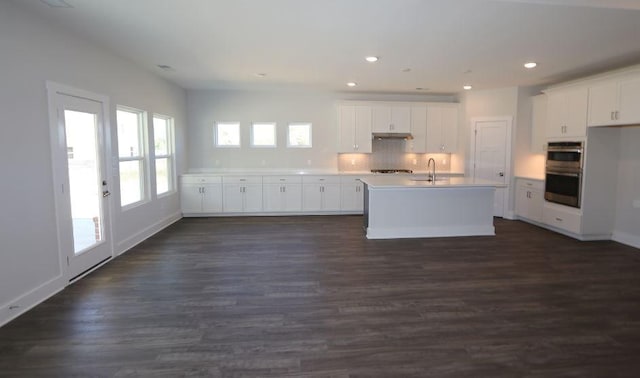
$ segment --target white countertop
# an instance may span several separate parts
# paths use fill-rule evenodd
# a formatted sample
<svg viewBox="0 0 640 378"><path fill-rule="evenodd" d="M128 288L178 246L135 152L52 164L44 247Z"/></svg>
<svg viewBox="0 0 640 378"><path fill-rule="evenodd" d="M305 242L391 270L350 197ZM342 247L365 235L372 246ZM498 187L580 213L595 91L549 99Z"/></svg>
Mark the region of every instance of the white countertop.
<svg viewBox="0 0 640 378"><path fill-rule="evenodd" d="M402 176L398 175L374 175L372 176L364 177L360 180L365 183L372 189L408 188L443 188L466 187L490 187L499 188L506 187L506 185L498 182L480 179L475 179L467 177L437 177L435 182L426 181L427 175Z"/></svg>

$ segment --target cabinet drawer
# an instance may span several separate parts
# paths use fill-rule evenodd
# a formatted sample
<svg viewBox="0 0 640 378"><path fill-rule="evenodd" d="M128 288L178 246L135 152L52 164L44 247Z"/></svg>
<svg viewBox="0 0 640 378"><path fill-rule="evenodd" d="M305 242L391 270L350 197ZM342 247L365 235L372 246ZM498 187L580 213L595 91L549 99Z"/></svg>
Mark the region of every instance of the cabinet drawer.
<svg viewBox="0 0 640 378"><path fill-rule="evenodd" d="M339 184L340 182L340 176L338 175L312 175L308 176L303 176L302 182L306 184L313 184L332 183Z"/></svg>
<svg viewBox="0 0 640 378"><path fill-rule="evenodd" d="M340 180L342 184L350 184L355 183L359 184L361 183L360 179L364 177L366 177L366 175L349 175L347 176L342 176L341 175Z"/></svg>
<svg viewBox="0 0 640 378"><path fill-rule="evenodd" d="M555 227L577 234L581 233L581 214L574 211L562 209L551 205L545 204L543 214L543 222L548 225Z"/></svg>
<svg viewBox="0 0 640 378"><path fill-rule="evenodd" d="M539 180L525 179L519 178L517 181L517 185L523 187L530 189L535 189L544 190L544 181Z"/></svg>
<svg viewBox="0 0 640 378"><path fill-rule="evenodd" d="M219 184L223 181L221 176L215 176L193 175L182 175L181 178L181 182L185 184Z"/></svg>
<svg viewBox="0 0 640 378"><path fill-rule="evenodd" d="M262 176L224 176L221 181L225 184L262 184Z"/></svg>
<svg viewBox="0 0 640 378"><path fill-rule="evenodd" d="M302 177L300 176L288 175L286 176L263 176L263 183L266 184L283 184L288 183L292 184L297 183L302 183Z"/></svg>

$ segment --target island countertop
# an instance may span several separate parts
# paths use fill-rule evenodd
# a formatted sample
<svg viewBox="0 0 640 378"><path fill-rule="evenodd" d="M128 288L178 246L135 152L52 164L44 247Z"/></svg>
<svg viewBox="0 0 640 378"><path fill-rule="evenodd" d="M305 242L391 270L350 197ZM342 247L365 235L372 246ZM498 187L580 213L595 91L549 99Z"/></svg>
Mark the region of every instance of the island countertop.
<svg viewBox="0 0 640 378"><path fill-rule="evenodd" d="M481 179L476 179L468 177L436 177L436 181L427 181L427 175L414 175L410 176L398 175L372 175L374 176L363 177L359 180L366 184L371 189L381 189L424 188L451 188L474 187L484 187L503 188L507 185L498 182Z"/></svg>

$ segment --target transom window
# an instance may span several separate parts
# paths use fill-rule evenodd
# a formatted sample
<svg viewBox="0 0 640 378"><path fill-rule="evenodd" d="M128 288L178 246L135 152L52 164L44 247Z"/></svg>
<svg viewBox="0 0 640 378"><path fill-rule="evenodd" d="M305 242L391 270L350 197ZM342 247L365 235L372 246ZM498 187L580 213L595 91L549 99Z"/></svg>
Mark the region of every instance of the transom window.
<svg viewBox="0 0 640 378"><path fill-rule="evenodd" d="M240 147L240 122L218 122L215 126L215 143L216 147Z"/></svg>
<svg viewBox="0 0 640 378"><path fill-rule="evenodd" d="M256 147L276 147L276 123L253 123L251 133L251 146Z"/></svg>
<svg viewBox="0 0 640 378"><path fill-rule="evenodd" d="M311 123L290 123L288 126L287 146L297 148L308 148L312 147L312 127Z"/></svg>

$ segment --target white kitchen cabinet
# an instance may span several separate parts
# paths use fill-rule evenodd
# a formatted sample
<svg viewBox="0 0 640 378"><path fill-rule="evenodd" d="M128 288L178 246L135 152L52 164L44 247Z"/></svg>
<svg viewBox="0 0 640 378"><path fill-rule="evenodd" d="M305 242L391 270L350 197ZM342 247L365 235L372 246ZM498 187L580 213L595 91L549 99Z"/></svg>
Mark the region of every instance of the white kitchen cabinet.
<svg viewBox="0 0 640 378"><path fill-rule="evenodd" d="M581 87L583 86L552 90L547 93L548 98L547 109L547 138L586 137L588 94L587 87Z"/></svg>
<svg viewBox="0 0 640 378"><path fill-rule="evenodd" d="M338 105L339 129L339 134L338 153L372 153L372 110L371 106L365 105Z"/></svg>
<svg viewBox="0 0 640 378"><path fill-rule="evenodd" d="M549 202L545 202L543 208L543 222L547 225L575 234L580 234L581 228L582 214L579 209L570 208L566 206L558 205Z"/></svg>
<svg viewBox="0 0 640 378"><path fill-rule="evenodd" d="M253 213L262 211L262 176L245 176L241 177L235 176L223 176L223 212L228 213L239 213L246 212Z"/></svg>
<svg viewBox="0 0 640 378"><path fill-rule="evenodd" d="M413 153L427 153L427 105L411 105L411 126L410 131L413 139L406 141L406 152Z"/></svg>
<svg viewBox="0 0 640 378"><path fill-rule="evenodd" d="M341 176L341 210L344 212L362 213L364 208L364 184L359 179L360 176Z"/></svg>
<svg viewBox="0 0 640 378"><path fill-rule="evenodd" d="M181 176L181 186L180 190L181 200L181 206L183 214L192 214L215 213L222 212L222 178L219 176L190 176Z"/></svg>
<svg viewBox="0 0 640 378"><path fill-rule="evenodd" d="M302 178L299 176L263 176L263 207L265 212L300 212L302 209Z"/></svg>
<svg viewBox="0 0 640 378"><path fill-rule="evenodd" d="M457 149L458 119L459 104L429 104L427 107L426 153L454 153Z"/></svg>
<svg viewBox="0 0 640 378"><path fill-rule="evenodd" d="M393 104L377 104L372 106L372 132L377 133L410 133L411 109L409 105Z"/></svg>
<svg viewBox="0 0 640 378"><path fill-rule="evenodd" d="M620 78L612 79L592 85L589 89L588 126L595 126L624 125L640 123L640 88L640 75L633 75Z"/></svg>
<svg viewBox="0 0 640 378"><path fill-rule="evenodd" d="M546 142L547 102L547 96L544 94L543 94L532 97L532 109L531 132L531 149L532 153L542 153L546 150L547 140Z"/></svg>
<svg viewBox="0 0 640 378"><path fill-rule="evenodd" d="M516 196L515 211L517 216L519 217L537 222L543 222L544 190L544 182L540 180L532 180L519 178L516 183Z"/></svg>
<svg viewBox="0 0 640 378"><path fill-rule="evenodd" d="M336 175L314 176L303 176L303 188L302 211L340 211L341 207L341 198L340 177Z"/></svg>

